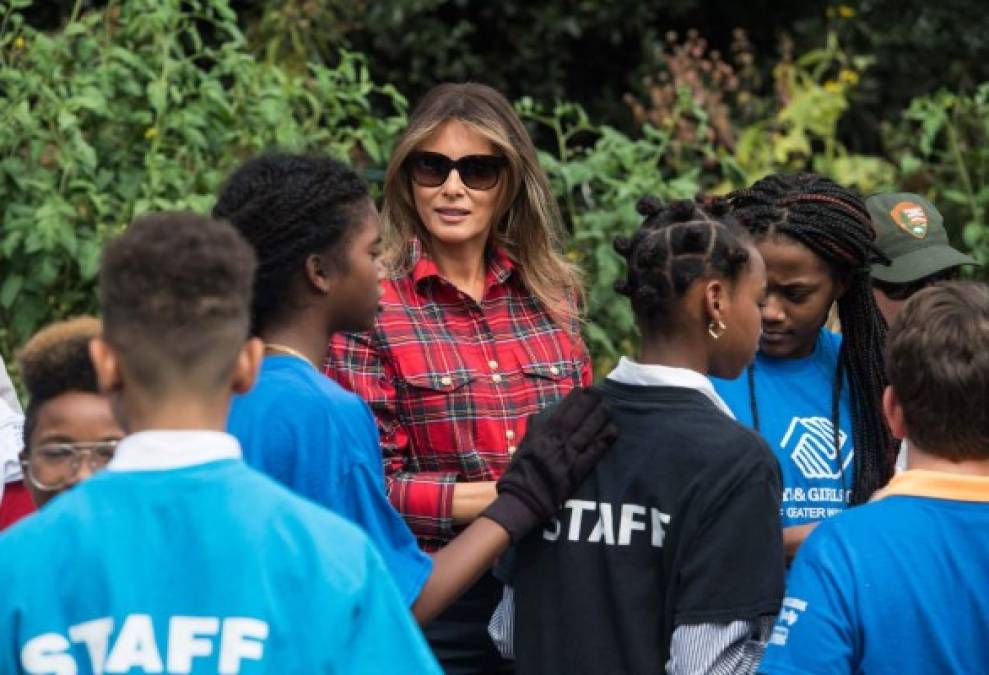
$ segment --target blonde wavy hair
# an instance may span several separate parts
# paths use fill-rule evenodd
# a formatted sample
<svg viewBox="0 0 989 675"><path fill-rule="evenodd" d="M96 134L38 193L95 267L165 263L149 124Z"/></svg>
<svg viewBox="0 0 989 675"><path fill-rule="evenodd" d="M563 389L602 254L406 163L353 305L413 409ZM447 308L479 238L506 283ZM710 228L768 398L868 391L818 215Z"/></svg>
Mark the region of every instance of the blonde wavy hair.
<svg viewBox="0 0 989 675"><path fill-rule="evenodd" d="M491 87L475 83L445 83L432 88L415 108L391 158L385 177L383 207L383 261L392 276L407 276L415 262L410 242L416 237L428 254L431 239L416 210L411 179L405 167L408 156L425 142L447 121L456 120L486 138L508 162L501 181L502 190L494 211L491 243L501 248L512 261L524 285L560 327L572 334L577 330L584 298L581 270L562 255L564 231L561 214L546 177L539 164L535 147L521 120L505 97Z"/></svg>

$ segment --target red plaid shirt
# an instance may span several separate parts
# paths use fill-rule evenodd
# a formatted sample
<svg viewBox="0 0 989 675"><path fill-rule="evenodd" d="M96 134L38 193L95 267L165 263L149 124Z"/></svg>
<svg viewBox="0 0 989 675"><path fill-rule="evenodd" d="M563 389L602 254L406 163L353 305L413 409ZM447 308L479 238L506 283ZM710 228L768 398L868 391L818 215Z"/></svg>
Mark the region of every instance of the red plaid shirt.
<svg viewBox="0 0 989 675"><path fill-rule="evenodd" d="M513 272L513 262L496 249L489 255L484 297L480 304L445 280L432 260L420 256L409 276L385 281L380 311L372 332L336 336L331 344L325 372L368 402L377 417L389 497L426 550L436 550L455 535L452 517L453 486L458 481L488 481L500 478L526 428L527 417L564 397L573 387L592 382L591 361L582 340L571 338L554 323Z"/></svg>

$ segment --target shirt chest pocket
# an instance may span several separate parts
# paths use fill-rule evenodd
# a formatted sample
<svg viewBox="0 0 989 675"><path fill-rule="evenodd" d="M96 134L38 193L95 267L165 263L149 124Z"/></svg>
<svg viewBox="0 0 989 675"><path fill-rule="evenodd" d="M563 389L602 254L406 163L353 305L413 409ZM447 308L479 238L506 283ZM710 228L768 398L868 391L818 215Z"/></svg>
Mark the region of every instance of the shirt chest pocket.
<svg viewBox="0 0 989 675"><path fill-rule="evenodd" d="M475 372L465 368L446 370L428 370L411 368L407 366L401 373L396 383L398 391L398 412L411 438L411 450L418 456L424 467L433 470L447 470L442 457L447 456L451 459L464 448L472 448L473 442L470 437L471 421L474 416L473 383L476 378Z"/></svg>

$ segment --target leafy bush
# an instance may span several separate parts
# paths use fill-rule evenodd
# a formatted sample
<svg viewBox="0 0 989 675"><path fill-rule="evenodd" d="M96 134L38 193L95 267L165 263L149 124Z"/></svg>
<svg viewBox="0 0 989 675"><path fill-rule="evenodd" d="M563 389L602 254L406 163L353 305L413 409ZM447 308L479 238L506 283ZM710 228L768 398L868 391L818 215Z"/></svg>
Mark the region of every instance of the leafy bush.
<svg viewBox="0 0 989 675"><path fill-rule="evenodd" d="M73 15L63 29L51 35L27 27L20 12L30 1L0 1L0 88L4 101L0 118L0 205L3 221L0 250L0 347L7 355L41 324L69 314L96 310L94 286L102 244L137 214L158 209L208 210L223 176L243 158L269 147L330 152L362 166L385 164L397 131L405 125L406 101L392 87L374 85L361 56L343 53L336 68L314 65L296 73L253 58L226 0L131 0L98 12ZM371 109L373 100L384 113Z"/></svg>

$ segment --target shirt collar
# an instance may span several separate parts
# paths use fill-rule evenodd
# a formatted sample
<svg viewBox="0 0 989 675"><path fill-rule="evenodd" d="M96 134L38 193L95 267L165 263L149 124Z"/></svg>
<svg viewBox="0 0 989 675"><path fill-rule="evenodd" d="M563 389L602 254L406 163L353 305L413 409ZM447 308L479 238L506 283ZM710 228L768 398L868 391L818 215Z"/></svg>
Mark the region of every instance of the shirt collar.
<svg viewBox="0 0 989 675"><path fill-rule="evenodd" d="M118 444L113 458L106 468L113 471L154 471L176 469L222 460L241 458L241 447L236 438L224 432L207 430L151 430L134 433L126 437Z"/></svg>
<svg viewBox="0 0 989 675"><path fill-rule="evenodd" d="M494 286L506 282L513 270L514 264L505 251L499 247L493 246L488 249L486 261L487 265L485 286L486 290ZM410 243L413 261L412 276L413 283L417 285L424 280L431 278L443 278L434 261L425 252L417 238Z"/></svg>
<svg viewBox="0 0 989 675"><path fill-rule="evenodd" d="M655 364L642 364L623 356L616 367L606 378L624 384L646 386L658 386L686 388L695 390L706 396L717 407L734 420L734 415L723 399L719 396L708 378L691 369L666 366Z"/></svg>
<svg viewBox="0 0 989 675"><path fill-rule="evenodd" d="M980 476L914 469L910 469L894 476L886 487L879 491L873 496L872 501L891 496L914 496L959 501L989 503L989 476Z"/></svg>

